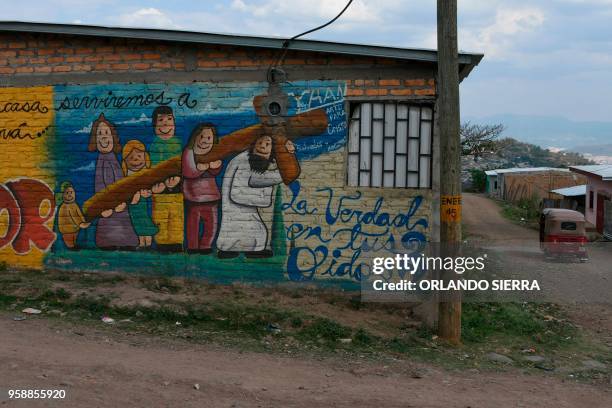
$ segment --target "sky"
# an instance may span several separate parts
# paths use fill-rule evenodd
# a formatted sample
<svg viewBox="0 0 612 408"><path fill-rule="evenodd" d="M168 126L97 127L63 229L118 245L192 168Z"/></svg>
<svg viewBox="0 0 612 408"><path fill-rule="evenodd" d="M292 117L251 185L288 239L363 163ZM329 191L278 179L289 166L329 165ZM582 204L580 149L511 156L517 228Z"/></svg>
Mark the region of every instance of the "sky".
<svg viewBox="0 0 612 408"><path fill-rule="evenodd" d="M459 0L459 46L461 50L485 53L485 59L461 85L462 117L481 118L497 115L557 116L576 121L612 121L612 4L612 0ZM334 17L344 6L346 0L190 0L165 1L157 0L31 0L25 1L3 0L2 20L35 21L137 27L147 27L272 36L289 37L321 24ZM355 0L345 15L334 24L304 38L416 48L436 48L436 0Z"/></svg>

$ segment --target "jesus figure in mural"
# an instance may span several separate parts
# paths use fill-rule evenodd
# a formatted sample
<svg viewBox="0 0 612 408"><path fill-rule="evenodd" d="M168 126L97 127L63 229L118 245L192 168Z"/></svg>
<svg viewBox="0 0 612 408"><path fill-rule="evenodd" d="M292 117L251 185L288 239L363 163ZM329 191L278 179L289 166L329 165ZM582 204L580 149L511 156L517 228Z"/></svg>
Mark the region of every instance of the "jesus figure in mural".
<svg viewBox="0 0 612 408"><path fill-rule="evenodd" d="M268 236L268 231L257 209L269 207L272 203L273 186L282 183L282 177L277 167L274 152L274 139L269 136L260 136L251 146L248 150L239 154L230 161L225 172L222 187L222 210L220 230L217 241L218 254L219 258L229 258L237 256L240 252L244 252L248 257L260 258L273 256L272 251L266 248ZM295 151L295 146L290 140L285 143L286 150L292 155Z"/></svg>

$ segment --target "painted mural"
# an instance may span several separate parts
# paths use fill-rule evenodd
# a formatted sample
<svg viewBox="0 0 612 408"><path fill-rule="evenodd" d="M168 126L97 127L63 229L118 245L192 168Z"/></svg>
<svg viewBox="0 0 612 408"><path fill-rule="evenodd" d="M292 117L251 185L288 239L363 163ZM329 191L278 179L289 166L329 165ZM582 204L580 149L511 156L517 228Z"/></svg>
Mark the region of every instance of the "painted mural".
<svg viewBox="0 0 612 408"><path fill-rule="evenodd" d="M426 241L429 227L427 203L422 195L399 193L384 196L379 192L345 188L344 148L346 143L345 83L334 81L307 81L282 85L281 93L285 98L280 116L263 109L272 92L267 83L121 84L85 85L0 89L0 257L6 263L32 267L48 267L81 270L120 271L205 277L213 280L358 282L369 275L368 253L417 250Z"/></svg>

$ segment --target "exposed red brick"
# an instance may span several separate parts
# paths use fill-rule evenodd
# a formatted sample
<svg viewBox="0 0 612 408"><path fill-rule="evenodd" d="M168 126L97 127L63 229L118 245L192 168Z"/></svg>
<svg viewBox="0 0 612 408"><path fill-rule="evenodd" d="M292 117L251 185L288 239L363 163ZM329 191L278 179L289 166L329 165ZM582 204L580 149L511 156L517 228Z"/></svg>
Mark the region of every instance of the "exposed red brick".
<svg viewBox="0 0 612 408"><path fill-rule="evenodd" d="M72 67L67 65L62 65L58 66L54 66L52 69L53 72L70 72L72 69Z"/></svg>
<svg viewBox="0 0 612 408"><path fill-rule="evenodd" d="M424 96L431 96L435 95L435 90L433 89L418 89L414 90L415 95Z"/></svg>
<svg viewBox="0 0 612 408"><path fill-rule="evenodd" d="M142 58L142 54L130 53L128 54L124 54L121 56L124 61L128 61L141 60Z"/></svg>
<svg viewBox="0 0 612 408"><path fill-rule="evenodd" d="M405 88L401 89L392 89L390 90L390 94L396 96L404 96L411 95L413 94L413 90L408 88L409 89Z"/></svg>
<svg viewBox="0 0 612 408"><path fill-rule="evenodd" d="M91 71L92 69L91 65L83 64L78 64L80 65L75 65L72 67L74 71L81 71L79 72L87 71Z"/></svg>
<svg viewBox="0 0 612 408"><path fill-rule="evenodd" d="M132 67L137 70L145 70L150 69L151 65L152 64L146 63L135 63L131 65L133 66Z"/></svg>
<svg viewBox="0 0 612 408"><path fill-rule="evenodd" d="M156 62L152 64L152 67L155 69L167 69L171 68L171 64L168 62Z"/></svg>
<svg viewBox="0 0 612 408"><path fill-rule="evenodd" d="M199 60L198 63L198 67L205 68L214 67L218 67L217 62L208 60Z"/></svg>
<svg viewBox="0 0 612 408"><path fill-rule="evenodd" d="M99 55L89 55L91 56L87 56L82 59L86 62L99 62L103 60L103 56Z"/></svg>
<svg viewBox="0 0 612 408"><path fill-rule="evenodd" d="M238 61L234 60L220 60L222 61L218 61L217 63L219 67L233 67L238 66Z"/></svg>
<svg viewBox="0 0 612 408"><path fill-rule="evenodd" d="M9 58L8 60L11 65L17 65L26 64L28 60L27 59L26 57L19 57L17 58Z"/></svg>
<svg viewBox="0 0 612 408"><path fill-rule="evenodd" d="M65 61L69 63L80 62L84 61L82 56L70 56L65 58Z"/></svg>
<svg viewBox="0 0 612 408"><path fill-rule="evenodd" d="M383 96L388 94L388 90L386 89L367 89L366 88L365 93L367 96Z"/></svg>
<svg viewBox="0 0 612 408"><path fill-rule="evenodd" d="M38 67L34 67L34 71L38 73L48 73L52 72L52 67L48 66L42 66Z"/></svg>
<svg viewBox="0 0 612 408"><path fill-rule="evenodd" d="M425 80L423 79L408 79L410 80L405 80L404 83L405 86L425 86Z"/></svg>
<svg viewBox="0 0 612 408"><path fill-rule="evenodd" d="M16 74L17 73L31 73L35 70L31 67L19 67L15 69Z"/></svg>
<svg viewBox="0 0 612 408"><path fill-rule="evenodd" d="M349 96L361 96L364 94L364 90L360 89L349 88L346 95Z"/></svg>
<svg viewBox="0 0 612 408"><path fill-rule="evenodd" d="M104 55L103 60L107 62L117 62L121 60L121 56L118 54L107 54L109 55Z"/></svg>
<svg viewBox="0 0 612 408"><path fill-rule="evenodd" d="M54 56L56 57L51 57L47 58L47 62L52 64L57 63L64 62L64 57L62 56Z"/></svg>
<svg viewBox="0 0 612 408"><path fill-rule="evenodd" d="M243 60L239 60L238 62L238 66L245 67L262 66L263 64L259 61L257 61L249 59L245 59Z"/></svg>
<svg viewBox="0 0 612 408"><path fill-rule="evenodd" d="M379 85L382 86L399 86L400 84L400 80L398 79L380 79L379 81Z"/></svg>
<svg viewBox="0 0 612 408"><path fill-rule="evenodd" d="M161 55L157 53L146 53L143 55L143 59L148 60L157 60L161 59Z"/></svg>

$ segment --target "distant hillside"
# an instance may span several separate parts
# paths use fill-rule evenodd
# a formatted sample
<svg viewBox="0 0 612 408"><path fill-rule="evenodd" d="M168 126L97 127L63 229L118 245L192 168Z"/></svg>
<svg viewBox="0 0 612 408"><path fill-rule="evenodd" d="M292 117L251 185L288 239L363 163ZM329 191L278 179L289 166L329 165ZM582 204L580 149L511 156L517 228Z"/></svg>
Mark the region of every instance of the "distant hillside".
<svg viewBox="0 0 612 408"><path fill-rule="evenodd" d="M466 117L465 120L471 120L472 122L489 124L500 123L506 127L503 136L545 147L557 147L577 151L575 146L612 145L612 122L580 121L573 121L562 117L527 115L495 115L490 117L478 118Z"/></svg>
<svg viewBox="0 0 612 408"><path fill-rule="evenodd" d="M475 161L473 156L462 156L462 184L465 191L472 189L472 170L485 170L516 167L566 167L576 165L594 164L594 162L577 153L562 151L556 153L533 144L521 142L515 139L509 138L505 138L496 142L498 150L494 153L489 153Z"/></svg>
<svg viewBox="0 0 612 408"><path fill-rule="evenodd" d="M602 156L612 156L612 142L611 144L589 145L581 145L571 148L572 151L593 155Z"/></svg>
<svg viewBox="0 0 612 408"><path fill-rule="evenodd" d="M533 144L522 142L512 138L506 138L497 141L498 149L497 156L505 160L513 167L566 167L576 165L595 164L580 154L566 151L554 152Z"/></svg>

